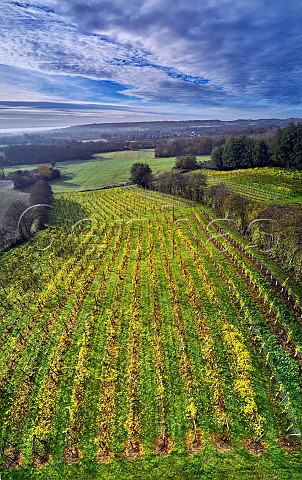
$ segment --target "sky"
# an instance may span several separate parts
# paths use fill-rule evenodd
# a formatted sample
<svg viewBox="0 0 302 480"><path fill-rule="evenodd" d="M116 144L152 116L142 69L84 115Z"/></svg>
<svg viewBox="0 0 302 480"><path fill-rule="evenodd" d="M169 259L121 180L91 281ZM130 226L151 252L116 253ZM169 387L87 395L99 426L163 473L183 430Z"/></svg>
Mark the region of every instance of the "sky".
<svg viewBox="0 0 302 480"><path fill-rule="evenodd" d="M33 0L26 1L0 0L0 129L12 128L53 127L106 122L201 119L276 118L302 117L302 0L84 0Z"/></svg>

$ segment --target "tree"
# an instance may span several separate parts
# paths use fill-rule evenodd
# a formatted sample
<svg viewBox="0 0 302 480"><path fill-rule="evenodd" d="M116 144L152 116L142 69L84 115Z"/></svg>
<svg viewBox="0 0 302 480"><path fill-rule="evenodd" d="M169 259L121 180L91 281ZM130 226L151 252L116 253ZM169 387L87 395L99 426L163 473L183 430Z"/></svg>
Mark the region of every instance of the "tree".
<svg viewBox="0 0 302 480"><path fill-rule="evenodd" d="M262 167L266 166L270 164L270 158L268 144L262 139L258 139L260 140L256 140L254 147L254 154L253 163L255 167Z"/></svg>
<svg viewBox="0 0 302 480"><path fill-rule="evenodd" d="M32 187L30 191L29 201L32 206L36 205L43 204L51 205L53 198L52 190L48 183L44 180L38 180ZM36 219L36 226L38 229L43 227L47 220L49 211L48 207L42 206L38 206L34 210L30 212L30 216L34 219Z"/></svg>
<svg viewBox="0 0 302 480"><path fill-rule="evenodd" d="M270 165L270 157L268 143L262 139L255 139L245 136L237 137L233 136L228 139L225 145L214 148L211 157L212 162L217 169L222 170L246 168L259 167Z"/></svg>
<svg viewBox="0 0 302 480"><path fill-rule="evenodd" d="M292 150L290 157L292 167L298 169L302 169L302 123L296 126L296 134L295 143Z"/></svg>
<svg viewBox="0 0 302 480"><path fill-rule="evenodd" d="M143 187L144 188L148 188L152 180L152 171L149 165L144 163L136 162L138 163L133 164L130 171L130 180L134 183Z"/></svg>
<svg viewBox="0 0 302 480"><path fill-rule="evenodd" d="M40 165L37 169L37 175L38 177L47 181L50 181L57 178L61 177L61 174L59 170L57 169L51 168L46 165ZM54 163L56 162L51 162Z"/></svg>
<svg viewBox="0 0 302 480"><path fill-rule="evenodd" d="M230 194L230 191L226 184L222 183L218 184L210 187L209 195L211 199L211 206L215 213L219 216L224 216L224 203L226 199Z"/></svg>
<svg viewBox="0 0 302 480"><path fill-rule="evenodd" d="M211 138L206 136L204 136L199 138L199 143L200 145L198 153L200 155L210 155L212 151L213 146L213 142Z"/></svg>
<svg viewBox="0 0 302 480"><path fill-rule="evenodd" d="M28 204L20 200L8 204L10 205L4 210L3 215L2 222L5 227L6 231L6 238L11 241L15 241L21 235L22 240L28 239L30 235L30 222L29 218L24 216L18 230L19 221L24 211L28 208Z"/></svg>
<svg viewBox="0 0 302 480"><path fill-rule="evenodd" d="M32 172L28 171L17 170L8 174L14 184L14 188L17 189L22 189L30 187L36 180L36 178Z"/></svg>
<svg viewBox="0 0 302 480"><path fill-rule="evenodd" d="M156 177L152 184L152 188L163 193L166 193L197 201L198 202L202 202L203 200L206 183L206 176L198 172L190 172L186 173L180 172L174 170L170 172L166 172Z"/></svg>
<svg viewBox="0 0 302 480"><path fill-rule="evenodd" d="M200 168L200 164L197 161L196 156L190 155L183 155L185 156L180 156L176 158L175 165L175 169L190 170L195 170Z"/></svg>
<svg viewBox="0 0 302 480"><path fill-rule="evenodd" d="M223 162L222 158L223 154L223 146L218 146L214 148L211 155L211 160L213 164L218 170L223 169Z"/></svg>
<svg viewBox="0 0 302 480"><path fill-rule="evenodd" d="M249 168L253 167L254 156L255 140L246 136L241 139L243 146L243 155L240 164L239 168Z"/></svg>
<svg viewBox="0 0 302 480"><path fill-rule="evenodd" d="M302 167L301 157L302 149L302 124L295 125L294 123L290 123L288 126L282 129L278 129L275 136L274 144L272 150L272 158L274 166L279 166L285 168L294 168L301 169Z"/></svg>
<svg viewBox="0 0 302 480"><path fill-rule="evenodd" d="M133 141L129 143L129 150L131 151L135 151L139 150L139 146L140 148L139 142L135 142Z"/></svg>
<svg viewBox="0 0 302 480"><path fill-rule="evenodd" d="M33 185L30 191L30 194L29 198L30 204L33 205L40 203L44 203L50 205L51 205L52 201L52 190L48 183L44 180L40 179Z"/></svg>
<svg viewBox="0 0 302 480"><path fill-rule="evenodd" d="M248 221L247 208L250 202L245 198L233 192L231 192L225 199L223 203L224 212L226 217L232 219L240 233L245 233L248 226Z"/></svg>
<svg viewBox="0 0 302 480"><path fill-rule="evenodd" d="M205 188L206 187L207 179L206 175L203 174L199 172L190 173L185 174L188 178L188 194L190 199L201 203L203 201Z"/></svg>
<svg viewBox="0 0 302 480"><path fill-rule="evenodd" d="M222 159L224 168L234 169L239 168L246 168L246 165L242 166L243 159L245 156L245 143L242 137L238 137L232 136L225 145L223 149Z"/></svg>
<svg viewBox="0 0 302 480"><path fill-rule="evenodd" d="M52 171L53 169L48 167L47 165L40 165L37 169L38 173L40 177L46 180L51 177Z"/></svg>
<svg viewBox="0 0 302 480"><path fill-rule="evenodd" d="M189 178L185 175L179 172L172 171L170 174L171 193L178 196L183 197L187 196L185 194L188 187L188 182Z"/></svg>

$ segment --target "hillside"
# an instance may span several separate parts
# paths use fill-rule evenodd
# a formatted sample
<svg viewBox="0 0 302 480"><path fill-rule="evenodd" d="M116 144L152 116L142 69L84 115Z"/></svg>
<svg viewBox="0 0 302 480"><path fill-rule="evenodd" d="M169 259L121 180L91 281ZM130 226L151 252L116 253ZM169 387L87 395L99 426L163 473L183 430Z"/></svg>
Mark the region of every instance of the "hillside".
<svg viewBox="0 0 302 480"><path fill-rule="evenodd" d="M245 244L222 232L212 220L210 210L190 202L133 187L101 191L56 195L50 229L41 232L28 243L3 255L0 262L2 291L0 313L2 318L1 331L0 371L2 458L2 478L58 478L147 479L256 478L298 478L301 462L301 383L300 370L302 363L301 300L283 286L284 278L275 276L255 258Z"/></svg>

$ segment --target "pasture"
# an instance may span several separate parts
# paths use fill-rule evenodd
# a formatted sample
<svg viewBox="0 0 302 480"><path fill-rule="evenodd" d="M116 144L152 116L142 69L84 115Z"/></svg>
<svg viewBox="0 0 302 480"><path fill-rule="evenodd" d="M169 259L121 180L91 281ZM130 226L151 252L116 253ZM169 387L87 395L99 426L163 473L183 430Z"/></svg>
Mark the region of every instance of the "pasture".
<svg viewBox="0 0 302 480"><path fill-rule="evenodd" d="M175 165L175 158L154 158L154 150L146 150L132 151L126 150L126 151L97 154L90 160L59 162L55 165L61 172L64 178L54 181L51 185L54 193L67 192L98 189L103 187L129 181L129 174L132 164L136 162L148 163L152 169L153 173L170 170ZM15 167L4 168L5 173L17 169L32 169L37 167L37 165L22 165ZM207 161L209 157L197 157L199 161ZM44 163L47 164L47 158Z"/></svg>

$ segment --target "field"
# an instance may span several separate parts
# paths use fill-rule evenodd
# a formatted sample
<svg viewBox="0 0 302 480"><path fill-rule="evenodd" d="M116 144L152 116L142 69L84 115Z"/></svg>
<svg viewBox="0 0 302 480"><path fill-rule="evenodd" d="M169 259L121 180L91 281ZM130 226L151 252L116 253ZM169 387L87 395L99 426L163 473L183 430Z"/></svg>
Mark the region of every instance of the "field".
<svg viewBox="0 0 302 480"><path fill-rule="evenodd" d="M1 460L3 479L140 479L145 480L168 479L299 479L302 475L300 438L302 423L301 371L302 359L301 300L253 256L251 251L229 235L224 235L207 208L132 186L101 191L56 194L49 228L39 233L26 244L4 254L0 260L1 314L0 337L0 419L2 443Z"/></svg>
<svg viewBox="0 0 302 480"><path fill-rule="evenodd" d="M148 163L152 169L153 173L160 171L171 170L175 163L175 158L154 158L154 150L142 150L138 151L131 151L113 152L101 154L96 154L93 159L89 160L64 162L57 162L56 167L69 178L62 180L58 180L52 183L52 188L55 193L64 192L70 192L82 190L91 190L103 187L109 185L118 184L122 182L128 182L130 169L133 163L137 162ZM16 169L31 169L37 167L34 165L26 165L3 169L6 172ZM199 161L208 159L210 157L197 157Z"/></svg>
<svg viewBox="0 0 302 480"><path fill-rule="evenodd" d="M209 186L219 183L225 183L233 191L252 200L261 201L268 203L276 203L281 204L294 202L298 202L302 203L302 173L298 171L291 171L279 168L267 168L261 168L234 170L229 172L207 171L208 183Z"/></svg>
<svg viewBox="0 0 302 480"><path fill-rule="evenodd" d="M101 154L97 154L90 160L59 162L56 165L65 177L64 179L55 181L51 185L54 192L59 193L98 189L106 186L129 181L129 172L133 163L138 162L148 163L152 169L153 173L170 170L175 165L175 158L154 158L154 150L148 150L113 152ZM294 202L302 203L302 173L297 171L289 171L282 168L261 168L247 169L224 172L207 170L203 171L207 176L209 186L223 182L233 191L250 199L267 203L275 203L282 204ZM17 169L33 169L36 165L23 165L4 169L5 173ZM209 162L210 156L197 156L198 161Z"/></svg>
<svg viewBox="0 0 302 480"><path fill-rule="evenodd" d="M153 150L143 150L139 151L131 151L115 152L95 155L94 159L87 161L66 164L66 162L58 163L58 167L65 175L71 175L71 179L53 182L52 187L54 192L70 191L100 188L105 186L129 181L129 175L130 169L133 163L138 162L148 163L151 167L154 173L158 170L170 170L175 162L175 158L166 158L158 159L154 158L154 154Z"/></svg>

